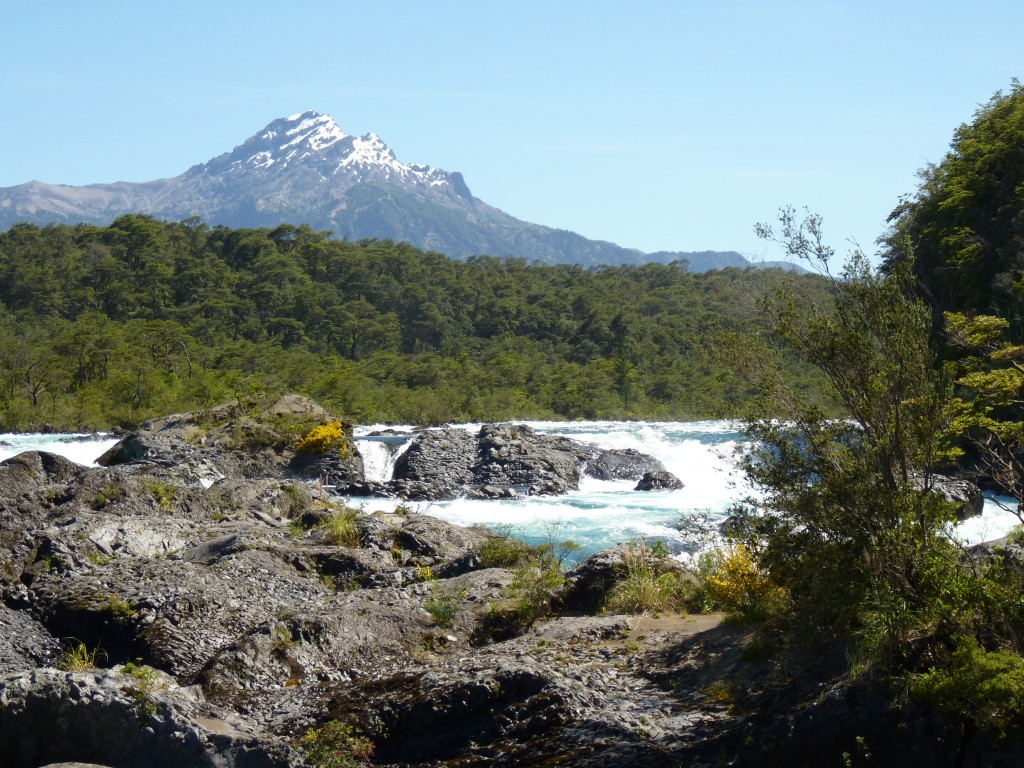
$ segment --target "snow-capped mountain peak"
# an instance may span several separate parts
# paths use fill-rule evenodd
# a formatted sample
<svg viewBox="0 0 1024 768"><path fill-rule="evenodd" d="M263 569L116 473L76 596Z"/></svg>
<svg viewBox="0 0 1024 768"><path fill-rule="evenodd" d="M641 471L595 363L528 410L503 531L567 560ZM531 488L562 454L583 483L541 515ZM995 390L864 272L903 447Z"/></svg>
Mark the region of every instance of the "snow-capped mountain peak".
<svg viewBox="0 0 1024 768"><path fill-rule="evenodd" d="M435 188L449 186L458 196L471 198L461 178L457 181L448 172L422 164L405 164L398 160L395 154L375 132L356 137L346 134L330 116L313 111L307 111L274 121L227 156L223 156L207 166L207 172L249 173L279 173L292 166L313 164L321 178L351 176L357 180L375 176L415 187L423 186Z"/></svg>

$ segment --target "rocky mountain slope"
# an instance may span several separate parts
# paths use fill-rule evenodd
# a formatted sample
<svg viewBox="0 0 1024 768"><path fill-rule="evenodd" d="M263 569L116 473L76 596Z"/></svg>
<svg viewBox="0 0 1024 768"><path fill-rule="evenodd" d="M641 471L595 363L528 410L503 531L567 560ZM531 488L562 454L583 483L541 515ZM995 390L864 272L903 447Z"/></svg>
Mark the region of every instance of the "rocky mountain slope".
<svg viewBox="0 0 1024 768"><path fill-rule="evenodd" d="M750 264L736 252L662 252L647 254L608 242L590 240L575 233L521 221L473 196L462 174L399 161L392 150L373 132L359 137L347 135L331 117L311 111L274 121L230 152L193 167L177 177L141 183L122 182L74 187L34 181L0 190L0 227L6 228L19 221L41 224L86 222L105 226L123 213L141 212L172 221L198 216L209 223L240 227L275 226L282 223L307 224L348 239L389 238L458 258L479 254L521 257L548 263L627 264L688 260L693 271Z"/></svg>

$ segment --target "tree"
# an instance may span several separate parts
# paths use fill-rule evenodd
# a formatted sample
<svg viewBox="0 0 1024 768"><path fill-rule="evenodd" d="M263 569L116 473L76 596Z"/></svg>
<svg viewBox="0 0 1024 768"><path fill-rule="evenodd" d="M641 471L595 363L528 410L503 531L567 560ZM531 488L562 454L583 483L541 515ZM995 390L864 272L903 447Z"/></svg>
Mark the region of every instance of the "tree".
<svg viewBox="0 0 1024 768"><path fill-rule="evenodd" d="M757 447L745 457L744 468L760 494L743 504L736 531L774 582L788 591L795 617L809 630L827 636L850 631L868 632L872 646L889 654L923 625L933 630L944 620L936 614L936 593L948 579L956 578L958 554L944 532L955 511L933 488L936 468L953 457L948 408L949 389L929 340L930 312L912 293L908 269L881 276L859 252L853 255L839 275L829 273L833 250L824 244L819 217L809 216L800 222L789 208L780 215L780 228L759 225L759 235L781 242L789 254L815 265L827 278L832 295L819 302L792 284L775 292L764 304L768 325L781 350L760 339L762 365L748 365L746 372L761 391L761 409L747 421L747 432ZM820 408L807 404L779 375L770 354L788 351L799 355L820 370L846 418L828 418ZM751 362L755 342L747 340L741 353Z"/></svg>
<svg viewBox="0 0 1024 768"><path fill-rule="evenodd" d="M962 356L952 365L957 372L958 393L952 404L956 429L972 448L971 458L979 470L1006 495L1018 500L1014 511L1024 524L1024 363L1024 346L1007 341L1004 337L1010 325L1005 319L991 316L970 317L962 313L946 313L946 342Z"/></svg>
<svg viewBox="0 0 1024 768"><path fill-rule="evenodd" d="M950 150L941 162L920 171L921 182L915 196L902 201L889 217L893 227L885 240L884 267L893 273L899 265L911 265L924 297L932 304L934 329L941 329L944 311L996 314L1008 318L1013 338L1021 338L1024 333L1024 317L1020 313L1024 271L1024 87L1015 79L1008 94L997 92L988 103L978 109L971 124L963 124L955 131Z"/></svg>

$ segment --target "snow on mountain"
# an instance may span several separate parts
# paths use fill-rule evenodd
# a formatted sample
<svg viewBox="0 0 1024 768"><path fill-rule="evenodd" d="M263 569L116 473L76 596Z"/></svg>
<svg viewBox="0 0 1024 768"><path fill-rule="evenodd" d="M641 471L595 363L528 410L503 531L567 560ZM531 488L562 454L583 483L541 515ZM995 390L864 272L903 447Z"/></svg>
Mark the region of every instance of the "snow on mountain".
<svg viewBox="0 0 1024 768"><path fill-rule="evenodd" d="M396 182L410 188L423 184L432 187L456 186L453 174L421 164L403 164L377 134L369 133L358 137L349 135L328 115L307 111L271 123L261 132L234 150L201 167L209 174L284 173L297 166L315 169L323 182L329 178L344 184L346 178L361 181L372 179ZM461 188L456 194L463 196Z"/></svg>

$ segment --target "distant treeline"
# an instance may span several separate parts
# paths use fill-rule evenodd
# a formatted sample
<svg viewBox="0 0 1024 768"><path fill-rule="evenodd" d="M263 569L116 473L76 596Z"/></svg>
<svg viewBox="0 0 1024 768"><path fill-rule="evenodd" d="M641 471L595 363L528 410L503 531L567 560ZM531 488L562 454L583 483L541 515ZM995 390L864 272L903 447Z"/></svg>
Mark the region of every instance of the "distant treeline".
<svg viewBox="0 0 1024 768"><path fill-rule="evenodd" d="M18 430L44 427L89 429L131 424L160 413L204 407L232 398L253 398L286 390L305 393L360 422L416 422L527 418L696 418L736 414L751 391L706 353L720 335L758 329L758 299L782 280L799 280L811 291L825 290L818 279L773 271L728 269L702 274L688 274L684 264L590 268L530 265L524 260L481 256L459 261L392 241L345 242L302 225L253 230L210 227L197 218L169 224L143 215L126 215L108 227L16 224L0 238L0 429ZM813 396L819 380L795 363L785 374Z"/></svg>

